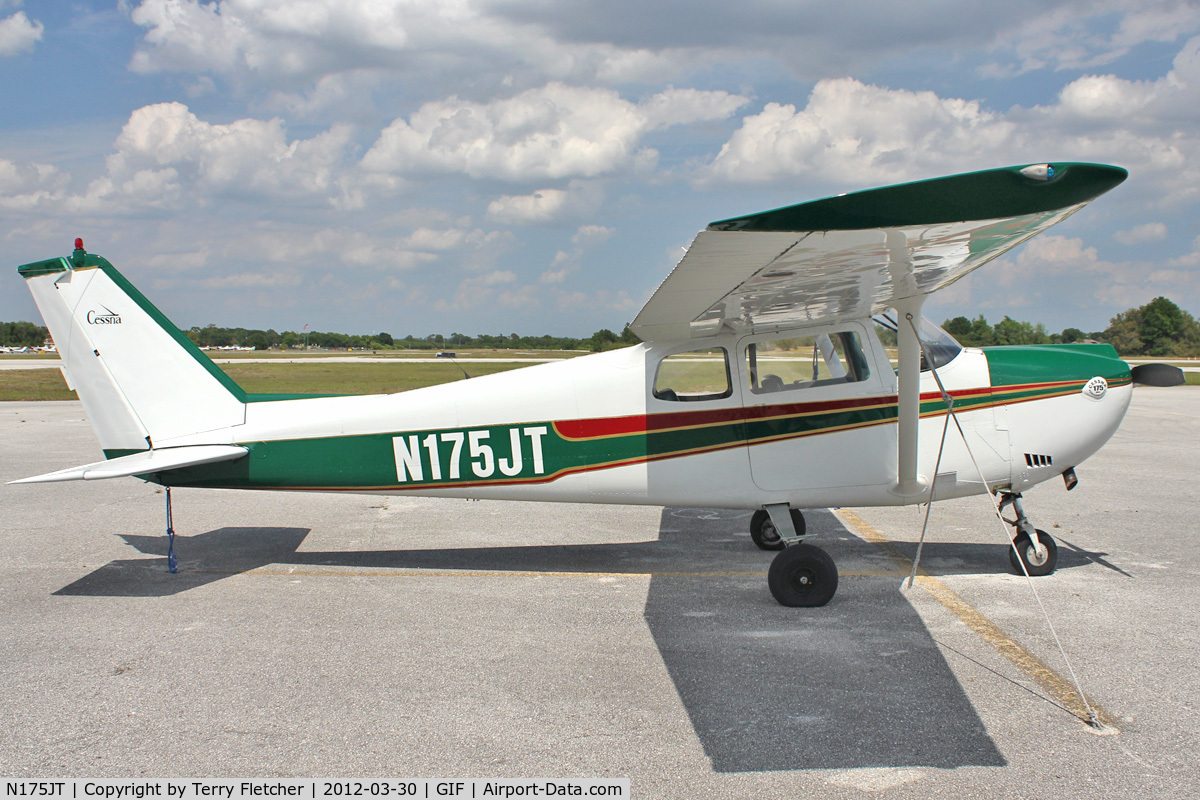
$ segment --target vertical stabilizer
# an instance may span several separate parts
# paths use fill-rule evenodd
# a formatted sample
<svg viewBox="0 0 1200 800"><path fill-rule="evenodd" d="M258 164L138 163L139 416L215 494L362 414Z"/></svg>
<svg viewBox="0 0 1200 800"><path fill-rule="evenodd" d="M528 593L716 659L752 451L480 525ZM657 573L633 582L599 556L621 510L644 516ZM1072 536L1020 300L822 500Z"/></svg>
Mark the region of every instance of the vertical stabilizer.
<svg viewBox="0 0 1200 800"><path fill-rule="evenodd" d="M60 354L68 383L78 394L107 455L172 444L183 438L245 423L245 394L103 258L86 254L78 244L74 256L30 264L20 267Z"/></svg>

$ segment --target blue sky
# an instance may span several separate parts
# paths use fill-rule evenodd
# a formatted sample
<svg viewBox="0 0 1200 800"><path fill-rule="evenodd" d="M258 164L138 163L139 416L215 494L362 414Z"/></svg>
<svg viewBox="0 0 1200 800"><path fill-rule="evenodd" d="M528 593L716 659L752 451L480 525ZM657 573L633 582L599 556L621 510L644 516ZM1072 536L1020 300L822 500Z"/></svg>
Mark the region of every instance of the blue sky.
<svg viewBox="0 0 1200 800"><path fill-rule="evenodd" d="M948 0L811 2L675 0L382 2L378 0L164 0L40 3L0 0L0 246L10 266L68 253L76 235L115 264L181 327L209 324L423 335L450 332L584 335L628 322L707 222L847 191L977 169L1049 161L1096 161L1129 168L1130 180L1065 223L935 296L926 311L939 320L963 313L1101 330L1113 314L1163 294L1200 315L1200 5L1196 2L952 2ZM0 290L0 320L39 318L14 268Z"/></svg>

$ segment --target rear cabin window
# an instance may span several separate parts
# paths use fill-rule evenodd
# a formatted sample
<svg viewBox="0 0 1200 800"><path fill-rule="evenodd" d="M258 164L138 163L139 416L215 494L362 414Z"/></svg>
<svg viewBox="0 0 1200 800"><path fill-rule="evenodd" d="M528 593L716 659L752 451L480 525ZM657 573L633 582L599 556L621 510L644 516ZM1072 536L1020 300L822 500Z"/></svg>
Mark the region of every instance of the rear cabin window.
<svg viewBox="0 0 1200 800"><path fill-rule="evenodd" d="M748 344L746 351L749 388L753 394L761 394L863 381L869 377L870 371L858 334L852 330L815 336L784 338Z"/></svg>
<svg viewBox="0 0 1200 800"><path fill-rule="evenodd" d="M727 398L733 394L730 376L728 354L724 348L711 348L668 355L659 364L654 383L653 396L661 400L685 402L712 400Z"/></svg>

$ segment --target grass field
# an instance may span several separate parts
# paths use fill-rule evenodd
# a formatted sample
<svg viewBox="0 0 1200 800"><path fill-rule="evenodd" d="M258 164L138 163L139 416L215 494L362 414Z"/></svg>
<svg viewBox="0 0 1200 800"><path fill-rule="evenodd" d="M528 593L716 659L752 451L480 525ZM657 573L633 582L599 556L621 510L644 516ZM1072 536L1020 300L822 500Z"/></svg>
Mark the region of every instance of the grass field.
<svg viewBox="0 0 1200 800"><path fill-rule="evenodd" d="M437 351L431 350L328 351L303 350L227 351L212 350L205 352L207 356L215 361L251 359L319 359L333 357L348 357L393 358L399 360L418 360L435 359ZM570 350L489 350L450 350L462 358L479 359L534 358L541 359L560 359L584 355L590 351Z"/></svg>
<svg viewBox="0 0 1200 800"><path fill-rule="evenodd" d="M455 363L447 361L422 361L414 363L315 363L285 364L255 363L222 365L223 370L248 393L350 394L391 393L464 379L463 372ZM68 389L58 368L0 371L0 401L75 400L76 394ZM472 377L506 371L528 365L517 363L464 363L463 368Z"/></svg>
<svg viewBox="0 0 1200 800"><path fill-rule="evenodd" d="M221 366L245 391L254 393L342 394L369 394L397 392L464 379L462 369L473 377L529 366L521 363L465 363L461 368L449 360L422 360L392 363L367 363L323 362L281 364L263 363L225 364ZM0 401L77 400L75 393L68 390L58 368L0 371ZM701 388L683 368L677 390L692 391ZM1186 385L1200 386L1200 372L1185 372Z"/></svg>
<svg viewBox="0 0 1200 800"><path fill-rule="evenodd" d="M73 400L77 399L76 394L67 388L59 368L39 369L5 370L0 373L0 401L34 401Z"/></svg>
<svg viewBox="0 0 1200 800"><path fill-rule="evenodd" d="M528 365L517 363L470 363L459 366L449 361L422 361L415 363L327 363L271 364L267 363L225 364L221 368L247 392L256 393L367 394L390 393L465 379L463 370L472 377L506 371Z"/></svg>

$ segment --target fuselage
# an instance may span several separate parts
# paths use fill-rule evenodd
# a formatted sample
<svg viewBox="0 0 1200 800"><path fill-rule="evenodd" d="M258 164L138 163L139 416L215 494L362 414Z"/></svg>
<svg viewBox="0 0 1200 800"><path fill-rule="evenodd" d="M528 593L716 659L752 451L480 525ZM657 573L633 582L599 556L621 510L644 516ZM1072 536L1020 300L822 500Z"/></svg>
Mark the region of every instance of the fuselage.
<svg viewBox="0 0 1200 800"><path fill-rule="evenodd" d="M674 345L646 344L397 394L247 402L244 424L175 439L171 445L226 443L248 447L246 459L177 470L153 478L173 486L330 491L552 501L757 508L773 502L802 507L891 505L927 501L946 419L946 405L930 370L921 374L920 471L922 493L897 493L897 378L872 324L853 321L821 328L752 336L717 336ZM1112 437L1128 407L1131 391L1130 369L1107 345L960 349L937 368L964 435L952 423L936 473L935 500L1004 488L1018 492L1080 464ZM786 348L799 340L812 341L812 372L790 381L786 371L809 365Z"/></svg>

